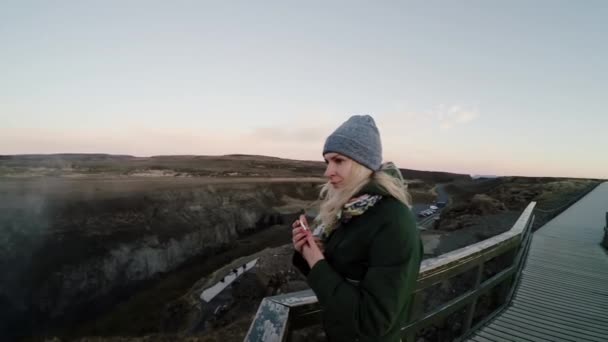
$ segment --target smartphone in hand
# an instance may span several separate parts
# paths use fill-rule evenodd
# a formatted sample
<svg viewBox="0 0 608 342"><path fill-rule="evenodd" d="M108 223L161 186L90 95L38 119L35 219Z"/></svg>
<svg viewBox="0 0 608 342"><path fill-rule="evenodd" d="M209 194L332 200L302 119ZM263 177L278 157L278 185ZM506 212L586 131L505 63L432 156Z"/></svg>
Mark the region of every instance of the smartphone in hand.
<svg viewBox="0 0 608 342"><path fill-rule="evenodd" d="M300 226L305 230L310 230L306 225L304 221L301 219L299 219Z"/></svg>

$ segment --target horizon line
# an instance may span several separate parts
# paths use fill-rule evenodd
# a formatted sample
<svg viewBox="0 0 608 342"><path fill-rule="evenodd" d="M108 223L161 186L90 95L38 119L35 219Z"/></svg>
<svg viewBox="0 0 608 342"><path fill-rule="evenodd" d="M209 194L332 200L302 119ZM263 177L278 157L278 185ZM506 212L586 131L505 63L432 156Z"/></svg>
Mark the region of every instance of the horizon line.
<svg viewBox="0 0 608 342"><path fill-rule="evenodd" d="M323 163L323 160L294 159L269 155L257 154L248 154L236 153L212 155L210 154L171 154L149 155L116 154L100 152L58 152L56 153L29 153L7 154L0 154L0 157L38 156L54 156L69 155L73 156L82 155L98 155L122 157L143 158L168 157L219 157L242 156L261 157L295 161L313 162L318 163ZM494 175L479 173L467 173L441 170L415 169L400 167L398 168L400 169L424 172L435 172L459 175L467 175L472 178L476 177L481 178L519 177L526 178L556 178L579 179L599 180L608 181L608 178L586 177L558 176L547 176L511 175Z"/></svg>

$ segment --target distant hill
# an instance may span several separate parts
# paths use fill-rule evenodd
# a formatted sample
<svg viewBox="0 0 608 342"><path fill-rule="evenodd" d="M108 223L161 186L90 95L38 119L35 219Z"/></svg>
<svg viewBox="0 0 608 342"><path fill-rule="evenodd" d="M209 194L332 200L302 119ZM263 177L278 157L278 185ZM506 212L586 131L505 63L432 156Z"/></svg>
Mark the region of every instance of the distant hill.
<svg viewBox="0 0 608 342"><path fill-rule="evenodd" d="M471 175L471 178L474 179L492 179L497 178L500 176L492 175Z"/></svg>
<svg viewBox="0 0 608 342"><path fill-rule="evenodd" d="M408 169L400 169L402 174L404 178L409 179L419 179L425 181L439 182L440 183L445 182L449 182L457 180L469 180L472 178L468 175L464 174L458 174L445 172L431 171L424 171Z"/></svg>
<svg viewBox="0 0 608 342"><path fill-rule="evenodd" d="M57 176L68 174L75 174L138 175L144 171L155 170L166 176L208 176L212 177L233 176L258 177L322 177L326 166L324 162L286 159L269 156L237 154L218 156L182 155L164 155L148 157L138 157L129 155L91 154L37 154L15 155L0 155L0 175L7 175L23 174ZM471 178L467 175L443 172L400 169L405 179L417 179L434 182L448 182L456 180L467 180Z"/></svg>

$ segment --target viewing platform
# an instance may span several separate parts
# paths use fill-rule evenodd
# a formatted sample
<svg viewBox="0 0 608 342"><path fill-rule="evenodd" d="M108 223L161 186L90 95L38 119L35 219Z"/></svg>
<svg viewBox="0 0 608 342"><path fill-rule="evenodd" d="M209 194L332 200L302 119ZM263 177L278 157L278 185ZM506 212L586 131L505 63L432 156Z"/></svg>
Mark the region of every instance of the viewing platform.
<svg viewBox="0 0 608 342"><path fill-rule="evenodd" d="M422 329L434 326L440 328L456 321L461 331L454 339L480 342L523 341L607 341L608 331L608 251L602 245L608 210L608 183L603 183L535 232L531 231L534 220L535 201L530 203L510 230L488 239L422 262L417 285L411 303L411 322L405 322L401 332L403 341L413 342ZM322 311L312 290L263 298L244 341L289 341L297 330L319 324ZM457 292L453 299L438 295L438 286L447 283L452 286L465 285L465 291ZM481 298L499 303L490 310ZM438 305L430 303L440 297L444 301Z"/></svg>

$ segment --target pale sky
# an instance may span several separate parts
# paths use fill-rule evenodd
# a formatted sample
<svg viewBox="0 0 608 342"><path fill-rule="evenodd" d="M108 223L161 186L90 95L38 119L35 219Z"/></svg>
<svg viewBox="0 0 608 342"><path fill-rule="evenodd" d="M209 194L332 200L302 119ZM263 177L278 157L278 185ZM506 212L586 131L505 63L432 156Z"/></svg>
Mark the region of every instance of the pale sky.
<svg viewBox="0 0 608 342"><path fill-rule="evenodd" d="M269 155L297 159L322 160L321 151L325 137L352 114L370 114L375 118L382 135L385 160L392 160L404 168L478 174L588 177L608 178L608 1L196 1L0 1L0 154L45 153L105 153L144 156L167 154L219 155L236 153Z"/></svg>

